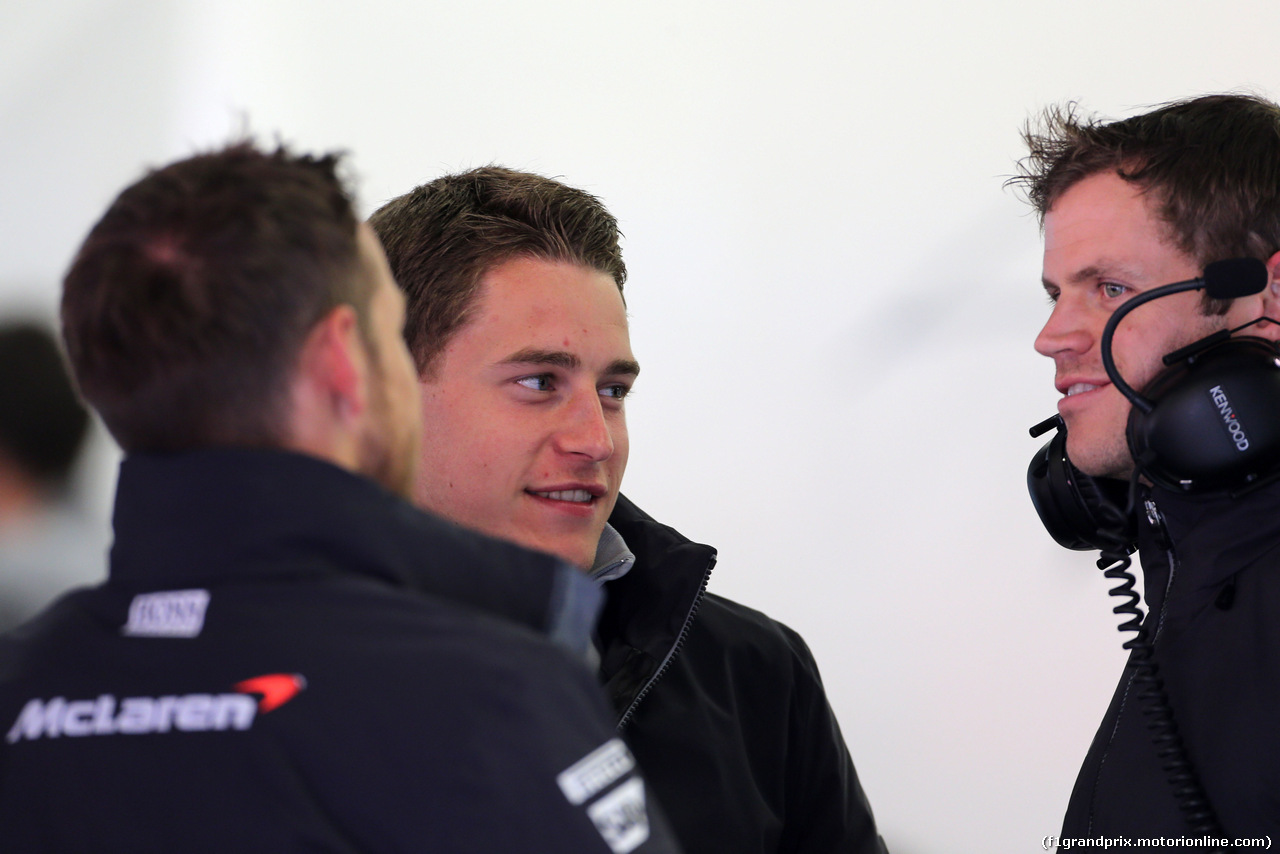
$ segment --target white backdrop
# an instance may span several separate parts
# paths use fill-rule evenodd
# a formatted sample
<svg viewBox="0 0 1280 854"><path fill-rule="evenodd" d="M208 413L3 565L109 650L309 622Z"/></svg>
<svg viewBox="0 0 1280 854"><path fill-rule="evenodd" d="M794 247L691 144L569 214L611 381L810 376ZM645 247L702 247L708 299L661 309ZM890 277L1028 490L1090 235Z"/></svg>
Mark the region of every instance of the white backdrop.
<svg viewBox="0 0 1280 854"><path fill-rule="evenodd" d="M1076 771L1123 663L1116 623L1090 556L1060 551L1041 530L1024 492L1025 466L1036 446L1025 428L1053 412L1052 366L1030 348L1048 309L1039 287L1039 233L1024 204L1002 185L1020 154L1019 125L1042 105L1074 98L1110 117L1185 95L1240 89L1280 96L1274 0L1207 5L1193 0L1052 3L902 0L894 4L572 0L372 1L357 5L298 0L191 2L68 0L39 4L5 0L0 22L0 302L50 313L69 255L113 195L144 168L219 142L244 126L303 148L351 150L364 211L443 172L494 162L555 175L602 196L624 227L634 348L645 369L629 404L633 452L625 491L657 517L721 551L711 589L765 610L801 631L813 647L883 833L896 854L1035 851L1058 827ZM112 484L106 475L94 491L103 506Z"/></svg>

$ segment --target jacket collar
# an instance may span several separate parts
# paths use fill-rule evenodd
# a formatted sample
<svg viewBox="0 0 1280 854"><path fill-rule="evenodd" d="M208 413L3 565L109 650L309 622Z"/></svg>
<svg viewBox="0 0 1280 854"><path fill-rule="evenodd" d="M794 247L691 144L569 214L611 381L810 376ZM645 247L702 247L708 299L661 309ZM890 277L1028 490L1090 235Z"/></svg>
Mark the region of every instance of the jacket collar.
<svg viewBox="0 0 1280 854"><path fill-rule="evenodd" d="M115 537L110 560L111 584L138 590L209 584L219 580L250 577L311 577L354 574L439 597L508 619L556 637L569 646L585 649L602 595L581 572L554 558L469 532L419 510L367 479L311 456L275 450L221 448L166 455L133 454L121 463L113 521Z"/></svg>
<svg viewBox="0 0 1280 854"><path fill-rule="evenodd" d="M1191 496L1160 488L1151 489L1151 499L1160 513L1165 531L1177 557L1183 581L1194 589L1214 587L1232 575L1265 558L1270 558L1280 547L1280 481L1239 498ZM1152 524L1144 520L1142 541L1145 567L1147 555L1159 548L1158 539L1151 536Z"/></svg>
<svg viewBox="0 0 1280 854"><path fill-rule="evenodd" d="M607 598L598 628L602 652L601 673L616 707L624 709L670 656L700 602L717 553L712 547L692 542L673 529L656 521L621 494L608 523L619 533L635 556L635 564L626 575L606 584Z"/></svg>
<svg viewBox="0 0 1280 854"><path fill-rule="evenodd" d="M606 523L601 535L592 568L588 574L592 580L602 583L616 580L629 572L636 559L619 532L610 525Z"/></svg>

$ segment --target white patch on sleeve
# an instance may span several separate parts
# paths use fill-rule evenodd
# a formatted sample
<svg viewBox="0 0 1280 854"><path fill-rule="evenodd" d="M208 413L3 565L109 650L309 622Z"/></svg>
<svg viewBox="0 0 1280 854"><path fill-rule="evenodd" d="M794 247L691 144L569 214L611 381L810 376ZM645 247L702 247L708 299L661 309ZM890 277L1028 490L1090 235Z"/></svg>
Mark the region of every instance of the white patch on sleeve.
<svg viewBox="0 0 1280 854"><path fill-rule="evenodd" d="M124 635L150 637L196 637L201 633L210 596L209 591L202 589L166 591L135 596L129 608L128 620L122 631Z"/></svg>
<svg viewBox="0 0 1280 854"><path fill-rule="evenodd" d="M599 747L558 775L557 782L566 798L574 805L582 804L634 769L635 761L622 739L614 738Z"/></svg>
<svg viewBox="0 0 1280 854"><path fill-rule="evenodd" d="M614 854L629 854L649 839L650 831L643 780L635 774L636 762L624 742L614 737L597 748L557 776L557 783L569 802L576 806L587 804L586 813Z"/></svg>
<svg viewBox="0 0 1280 854"><path fill-rule="evenodd" d="M646 841L650 834L643 781L638 777L633 777L587 808L587 813L614 854L628 854Z"/></svg>

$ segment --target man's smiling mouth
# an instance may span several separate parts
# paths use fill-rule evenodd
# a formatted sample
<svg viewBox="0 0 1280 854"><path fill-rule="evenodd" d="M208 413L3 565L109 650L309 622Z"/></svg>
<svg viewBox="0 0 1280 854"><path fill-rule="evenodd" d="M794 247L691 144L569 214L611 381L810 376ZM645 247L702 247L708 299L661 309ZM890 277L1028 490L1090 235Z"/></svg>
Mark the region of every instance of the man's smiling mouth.
<svg viewBox="0 0 1280 854"><path fill-rule="evenodd" d="M576 489L572 490L567 490L547 492L541 492L531 491L531 494L548 499L555 500L579 503L586 503L591 501L593 497L591 493L583 489Z"/></svg>

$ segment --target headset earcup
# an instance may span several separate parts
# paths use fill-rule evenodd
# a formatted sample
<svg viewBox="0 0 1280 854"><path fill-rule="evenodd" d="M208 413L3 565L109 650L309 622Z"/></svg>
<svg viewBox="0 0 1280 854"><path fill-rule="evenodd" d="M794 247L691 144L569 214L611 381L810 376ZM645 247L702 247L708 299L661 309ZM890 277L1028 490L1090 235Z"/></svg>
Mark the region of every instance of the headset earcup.
<svg viewBox="0 0 1280 854"><path fill-rule="evenodd" d="M1226 339L1163 371L1149 383L1142 393L1154 406L1147 414L1134 406L1129 417L1127 435L1130 450L1141 472L1152 482L1170 489L1196 493L1242 490L1275 473L1280 457L1280 354L1273 343L1253 336Z"/></svg>
<svg viewBox="0 0 1280 854"><path fill-rule="evenodd" d="M1130 544L1136 542L1136 527L1130 519L1122 531L1116 531L1113 520L1121 518L1126 499L1126 484L1121 481L1106 479L1095 480L1072 466L1066 454L1066 430L1061 428L1034 456L1028 468L1027 479L1030 496L1043 524L1055 541L1067 548L1075 550L1115 549L1117 535ZM1104 501L1112 506L1109 513L1101 506Z"/></svg>

